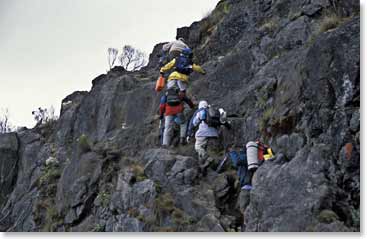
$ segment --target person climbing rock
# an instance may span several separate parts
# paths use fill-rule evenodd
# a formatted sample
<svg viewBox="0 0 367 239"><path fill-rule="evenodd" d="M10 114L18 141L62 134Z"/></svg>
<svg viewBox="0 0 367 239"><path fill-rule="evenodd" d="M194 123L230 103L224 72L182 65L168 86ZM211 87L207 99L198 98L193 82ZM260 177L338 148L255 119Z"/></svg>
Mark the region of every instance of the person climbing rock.
<svg viewBox="0 0 367 239"><path fill-rule="evenodd" d="M162 46L162 54L166 55L167 61L170 61L174 59L175 58L179 57L184 48L189 48L189 46L183 41L185 41L184 38L178 38L178 39L171 42L167 43Z"/></svg>
<svg viewBox="0 0 367 239"><path fill-rule="evenodd" d="M170 88L175 85L185 94L188 86L189 75L194 71L198 72L204 75L206 74L205 70L199 65L193 63L193 51L189 48L184 48L180 54L180 56L172 60L160 69L160 74L164 77L165 72L169 71L174 68L174 70L168 77L167 84L167 88Z"/></svg>
<svg viewBox="0 0 367 239"><path fill-rule="evenodd" d="M194 114L191 120L189 125L187 141L189 142L191 137L193 137L194 133L194 127L199 127L195 134L195 151L197 152L201 169L202 169L204 172L213 160L207 153L207 149L209 141L213 141L213 145L218 144L218 140L219 135L218 131L221 125L226 126L229 130L230 125L226 118L226 112L222 109L217 109L213 106L209 106L207 102L203 100L199 102L199 108Z"/></svg>
<svg viewBox="0 0 367 239"><path fill-rule="evenodd" d="M233 167L235 167L237 170L237 176L239 177L239 181L241 189L244 190L245 188L245 182L246 176L248 172L248 167L246 151L244 148L241 148L238 153L232 145L228 146L226 150L228 156L231 160Z"/></svg>
<svg viewBox="0 0 367 239"><path fill-rule="evenodd" d="M253 142L255 141L251 141L246 144L246 151L247 159L248 171L245 178L243 189L246 190L251 190L252 188L252 179L254 174L258 168L264 161L265 160L270 160L274 158L274 155L272 150L269 146L264 144L258 140L259 141Z"/></svg>
<svg viewBox="0 0 367 239"><path fill-rule="evenodd" d="M160 120L164 119L164 126L163 139L162 146L168 146L170 145L175 123L180 126L180 143L185 145L186 141L185 140L187 128L187 124L183 113L184 109L184 102L192 108L194 108L193 102L185 95L181 93L177 87L173 86L168 89L165 94L161 97L160 104Z"/></svg>

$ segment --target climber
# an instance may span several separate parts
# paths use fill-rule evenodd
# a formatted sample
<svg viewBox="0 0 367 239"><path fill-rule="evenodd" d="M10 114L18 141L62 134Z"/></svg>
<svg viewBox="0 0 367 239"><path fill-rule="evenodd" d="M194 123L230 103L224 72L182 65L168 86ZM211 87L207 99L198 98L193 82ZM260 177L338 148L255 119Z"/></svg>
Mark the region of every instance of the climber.
<svg viewBox="0 0 367 239"><path fill-rule="evenodd" d="M241 189L244 190L245 188L245 180L246 176L248 173L248 167L246 151L242 148L241 148L239 152L235 151L233 146L228 146L226 150L228 156L231 160L232 164L237 170L237 176L238 174Z"/></svg>
<svg viewBox="0 0 367 239"><path fill-rule="evenodd" d="M252 178L255 172L262 163L267 160L271 160L275 157L272 150L269 146L264 144L258 140L255 142L251 141L246 144L246 148L247 162L248 171L245 177L244 184L245 184L242 188L242 189L247 190L251 190L252 188Z"/></svg>
<svg viewBox="0 0 367 239"><path fill-rule="evenodd" d="M210 141L214 141L214 144L217 144L219 135L218 131L221 125L225 125L227 129L230 129L230 125L226 118L226 112L222 109L217 109L214 107L208 105L207 101L199 101L199 108L194 114L190 122L188 132L187 142L190 142L190 138L194 136L194 127L199 127L195 135L195 150L198 154L199 161L200 167L204 172L213 160L212 158L208 156L207 150L208 142Z"/></svg>
<svg viewBox="0 0 367 239"><path fill-rule="evenodd" d="M167 88L171 88L173 85L177 85L181 92L185 95L188 84L189 76L193 71L199 72L204 75L207 73L202 68L202 67L193 63L193 51L189 48L184 48L181 53L180 56L173 60L168 63L160 69L160 74L164 77L164 73L174 68L174 71L169 75L168 79Z"/></svg>
<svg viewBox="0 0 367 239"><path fill-rule="evenodd" d="M160 120L165 119L162 146L169 146L171 142L172 132L173 134L174 122L180 126L180 144L185 144L186 142L185 140L187 128L187 124L184 115L183 110L184 112L184 106L183 102L190 106L190 108L194 109L194 104L186 95L182 94L176 86L173 86L168 89L165 94L161 97L160 104Z"/></svg>
<svg viewBox="0 0 367 239"><path fill-rule="evenodd" d="M167 43L162 46L162 56L168 56L166 61L170 61L180 56L180 54L185 48L189 48L189 46L185 43L183 38L178 38L177 40Z"/></svg>

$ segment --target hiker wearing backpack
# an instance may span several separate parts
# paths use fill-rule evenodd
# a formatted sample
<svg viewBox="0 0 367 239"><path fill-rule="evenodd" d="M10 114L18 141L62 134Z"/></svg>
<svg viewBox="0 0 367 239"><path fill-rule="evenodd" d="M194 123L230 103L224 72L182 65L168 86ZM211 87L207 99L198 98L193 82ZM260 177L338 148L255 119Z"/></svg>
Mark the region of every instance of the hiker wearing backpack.
<svg viewBox="0 0 367 239"><path fill-rule="evenodd" d="M229 146L226 150L228 156L231 160L232 164L233 167L237 169L237 175L239 178L239 179L241 190L245 190L246 181L245 180L248 173L248 165L246 152L247 151L242 148L241 148L238 153L232 146Z"/></svg>
<svg viewBox="0 0 367 239"><path fill-rule="evenodd" d="M206 73L201 66L193 63L193 51L189 48L184 48L178 57L172 60L160 69L160 74L164 77L165 72L169 71L174 68L174 71L169 75L168 80L167 87L170 88L175 85L177 85L181 92L185 93L188 86L189 75L194 71L198 72L205 75Z"/></svg>
<svg viewBox="0 0 367 239"><path fill-rule="evenodd" d="M184 115L184 101L188 105L193 109L194 105L192 101L185 95L180 93L178 87L170 87L166 92L161 98L160 103L160 119L165 119L165 123L163 135L163 139L162 146L168 146L170 145L175 123L180 126L180 144L186 144L185 139L186 135L187 127L186 121Z"/></svg>
<svg viewBox="0 0 367 239"><path fill-rule="evenodd" d="M166 57L167 61L170 61L180 56L180 54L185 48L189 48L187 44L185 43L183 38L178 38L177 40L167 43L162 46L162 56L163 54L168 57Z"/></svg>
<svg viewBox="0 0 367 239"><path fill-rule="evenodd" d="M245 177L243 189L246 190L251 190L252 188L252 179L254 174L258 168L264 161L273 159L274 155L272 150L269 146L264 144L258 140L259 141L251 141L246 144L247 165L248 171Z"/></svg>
<svg viewBox="0 0 367 239"><path fill-rule="evenodd" d="M199 101L199 108L194 114L191 120L189 125L187 141L189 142L191 137L193 137L194 133L194 127L199 127L195 134L195 150L198 154L199 162L201 169L205 170L213 160L212 158L208 156L207 151L208 141L216 141L219 137L218 131L221 125L225 125L228 129L230 126L226 119L226 112L222 109L216 109L215 107L209 106L206 101Z"/></svg>

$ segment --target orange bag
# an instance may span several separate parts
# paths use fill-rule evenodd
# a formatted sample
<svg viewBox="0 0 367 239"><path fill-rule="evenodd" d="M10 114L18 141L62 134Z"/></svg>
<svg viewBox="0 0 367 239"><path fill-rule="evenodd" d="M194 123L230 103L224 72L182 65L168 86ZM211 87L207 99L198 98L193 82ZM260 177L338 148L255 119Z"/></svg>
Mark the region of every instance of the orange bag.
<svg viewBox="0 0 367 239"><path fill-rule="evenodd" d="M165 78L162 76L160 76L157 81L156 84L155 90L158 92L159 92L164 88L165 84Z"/></svg>

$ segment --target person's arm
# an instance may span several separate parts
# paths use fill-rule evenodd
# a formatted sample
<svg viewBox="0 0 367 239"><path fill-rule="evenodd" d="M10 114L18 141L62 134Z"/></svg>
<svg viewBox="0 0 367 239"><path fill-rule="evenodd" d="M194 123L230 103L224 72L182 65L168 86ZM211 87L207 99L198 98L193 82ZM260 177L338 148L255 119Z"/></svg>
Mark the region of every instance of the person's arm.
<svg viewBox="0 0 367 239"><path fill-rule="evenodd" d="M160 73L162 74L168 71L174 67L176 63L176 59L174 59L168 63L160 69Z"/></svg>
<svg viewBox="0 0 367 239"><path fill-rule="evenodd" d="M188 106L192 109L195 107L191 99L189 98L185 95L184 95L182 99L187 105L190 105Z"/></svg>
<svg viewBox="0 0 367 239"><path fill-rule="evenodd" d="M189 126L188 129L188 137L192 137L194 132L193 133L194 127L198 126L193 124L195 123L194 122L197 116L198 116L199 110L198 110L195 112L194 113L191 119L190 120Z"/></svg>
<svg viewBox="0 0 367 239"><path fill-rule="evenodd" d="M206 119L206 114L205 110L200 110L196 115L193 121L193 125L196 127L197 126L201 123L201 121Z"/></svg>
<svg viewBox="0 0 367 239"><path fill-rule="evenodd" d="M227 121L223 124L226 128L226 129L230 130L231 128L231 126L229 122Z"/></svg>
<svg viewBox="0 0 367 239"><path fill-rule="evenodd" d="M194 64L193 65L193 70L202 74L206 74L206 72L200 65Z"/></svg>

